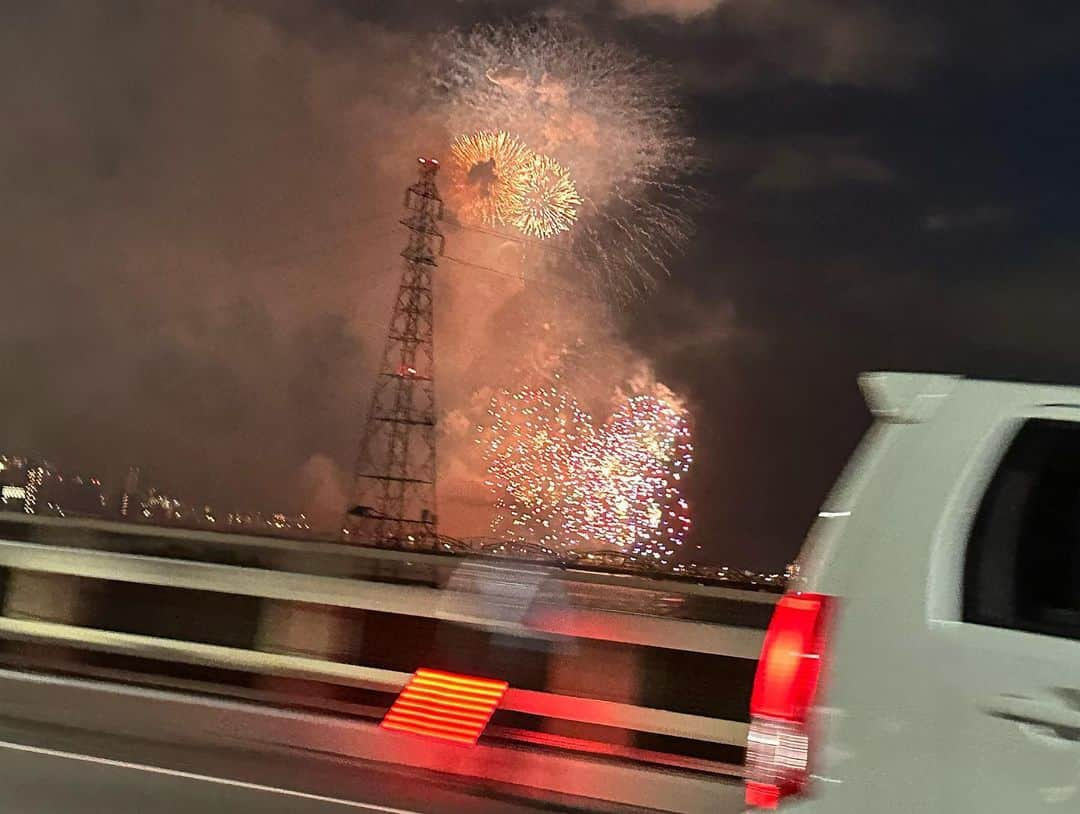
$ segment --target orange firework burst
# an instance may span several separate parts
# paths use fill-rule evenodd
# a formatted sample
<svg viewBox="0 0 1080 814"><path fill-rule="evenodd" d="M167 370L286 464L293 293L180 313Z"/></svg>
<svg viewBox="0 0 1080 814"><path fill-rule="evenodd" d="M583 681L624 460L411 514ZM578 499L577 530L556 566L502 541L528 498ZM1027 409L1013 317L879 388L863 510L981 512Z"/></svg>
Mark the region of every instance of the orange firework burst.
<svg viewBox="0 0 1080 814"><path fill-rule="evenodd" d="M457 200L459 216L464 220L491 226L515 223L521 215L523 204L523 192L527 179L527 169L533 157L532 152L513 135L502 131L481 131L470 135L463 135L455 139L451 148L452 158L449 182L452 195Z"/></svg>
<svg viewBox="0 0 1080 814"><path fill-rule="evenodd" d="M513 224L524 234L541 239L545 239L570 229L576 220L578 208L583 202L569 173L557 160L545 155L534 155L527 164L524 183L521 189L519 213Z"/></svg>

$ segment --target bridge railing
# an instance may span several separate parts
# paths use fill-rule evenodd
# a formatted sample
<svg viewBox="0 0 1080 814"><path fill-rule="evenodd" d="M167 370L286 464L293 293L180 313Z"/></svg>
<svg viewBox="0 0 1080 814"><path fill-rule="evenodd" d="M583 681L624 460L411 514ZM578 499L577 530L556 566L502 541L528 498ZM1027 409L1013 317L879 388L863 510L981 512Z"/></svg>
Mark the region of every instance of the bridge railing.
<svg viewBox="0 0 1080 814"><path fill-rule="evenodd" d="M240 701L264 708L325 715L360 726L375 727L416 669L424 667L505 680L510 686L481 741L481 748L517 750L676 773L697 785L739 776L744 753L750 683L772 599L769 595L708 592L607 583L596 575L571 575L546 568L459 562L435 584L395 584L275 568L153 556L84 544L80 546L0 539L0 664L9 668ZM696 600L714 621L680 618L667 604L684 616ZM403 751L419 765L431 760L430 748ZM371 737L410 742L407 736L372 730ZM611 592L620 593L621 609L612 610ZM553 790L562 790L556 773L547 781ZM478 768L475 758L454 765Z"/></svg>
<svg viewBox="0 0 1080 814"><path fill-rule="evenodd" d="M318 539L303 540L86 519L59 518L0 512L0 539L195 561L382 582L427 585L441 588L470 550L496 563L501 560L517 567L523 560L499 555L500 549L478 540L461 541L462 547L439 552L346 545ZM625 556L610 552L581 552L552 562L532 561L550 567L575 583L585 582L614 588L595 595L617 610L630 589L667 593L681 600L673 603L669 598L654 603L646 612L692 618L708 611L708 604L734 597L741 605L772 604L783 586L780 582L758 582L726 569L699 566L668 572L634 566Z"/></svg>

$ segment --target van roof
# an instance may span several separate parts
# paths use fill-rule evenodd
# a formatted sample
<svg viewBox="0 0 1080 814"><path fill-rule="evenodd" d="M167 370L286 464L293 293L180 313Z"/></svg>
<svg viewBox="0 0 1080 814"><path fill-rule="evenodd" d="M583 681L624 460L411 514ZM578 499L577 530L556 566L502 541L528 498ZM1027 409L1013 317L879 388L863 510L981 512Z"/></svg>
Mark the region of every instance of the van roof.
<svg viewBox="0 0 1080 814"><path fill-rule="evenodd" d="M929 420L940 405L954 390L963 377L945 374L886 372L868 372L859 376L859 383L871 413L878 419L898 423L918 423Z"/></svg>
<svg viewBox="0 0 1080 814"><path fill-rule="evenodd" d="M1080 408L1080 388L1042 383L969 379L962 375L881 371L863 373L858 380L868 407L876 419L893 423L920 423L930 420L940 406L959 389L984 404L988 398L998 405Z"/></svg>

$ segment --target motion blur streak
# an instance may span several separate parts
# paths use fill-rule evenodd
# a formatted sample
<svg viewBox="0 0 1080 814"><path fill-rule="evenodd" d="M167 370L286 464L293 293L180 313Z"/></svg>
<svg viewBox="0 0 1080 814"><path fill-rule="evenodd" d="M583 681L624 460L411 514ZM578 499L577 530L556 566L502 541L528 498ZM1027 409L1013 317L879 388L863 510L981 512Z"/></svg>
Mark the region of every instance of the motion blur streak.
<svg viewBox="0 0 1080 814"><path fill-rule="evenodd" d="M383 814L420 814L420 812L346 800L247 782L129 762L4 741L0 741L0 749L4 749L92 764L204 782L318 802L332 804L363 811L379 812Z"/></svg>

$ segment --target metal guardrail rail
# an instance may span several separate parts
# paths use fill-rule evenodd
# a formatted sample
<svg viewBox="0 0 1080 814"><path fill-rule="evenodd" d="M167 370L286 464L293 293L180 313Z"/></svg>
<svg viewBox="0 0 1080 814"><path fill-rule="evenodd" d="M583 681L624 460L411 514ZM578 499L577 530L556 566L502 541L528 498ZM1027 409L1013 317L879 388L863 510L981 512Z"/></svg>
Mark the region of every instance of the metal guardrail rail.
<svg viewBox="0 0 1080 814"><path fill-rule="evenodd" d="M517 669L524 678L511 684L482 743L506 743L547 753L679 770L696 777L738 777L747 733L745 698L774 596L699 585L657 588L655 581L553 570L528 571L531 587L517 609L452 586L452 571L427 584L398 584L293 570L303 555L323 556L339 564L357 557L353 551L307 549L307 543L242 539L236 550L269 559L246 565L199 561L193 556L205 542L190 532L147 538L142 529L118 543L116 528L88 528L34 524L36 534L46 529L47 542L0 538L0 665L86 678L105 678L124 686L154 687L254 701L275 708L315 709L374 725L432 651L467 662L478 653L477 673ZM639 594L652 591L664 597L705 598L734 623L707 622L656 612ZM229 600L242 616L223 620L226 630L209 630L204 607L214 595ZM145 553L163 540L185 542L191 557L155 556ZM459 652L438 646L441 637L473 643ZM621 603L605 607L595 593L620 593ZM414 555L377 551L379 557L411 563ZM151 617L166 619L165 632L154 631ZM207 547L226 545L217 537Z"/></svg>
<svg viewBox="0 0 1080 814"><path fill-rule="evenodd" d="M302 574L263 571L255 569L59 547L46 547L0 540L0 566L23 570L143 584L194 589L263 598L294 601L378 611L393 614L428 617L469 610L460 599L449 598L430 588L368 583ZM748 659L757 658L763 637L759 630L674 619L646 617L540 604L532 610L525 626L537 632L677 649Z"/></svg>
<svg viewBox="0 0 1080 814"><path fill-rule="evenodd" d="M383 582L439 587L462 561L473 558L463 550L435 552L381 548L334 543L316 539L303 540L154 526L90 519L59 518L0 512L0 539L154 556ZM641 569L618 570L609 558L590 560L588 555L547 563L525 562L486 552L482 559L495 563L506 562L518 567L548 567L572 584L606 586L617 590L606 592L607 606L618 611L617 603L622 602L635 611L693 619L695 605L670 601L671 597L720 601L727 599L747 605L774 605L782 584L759 584L718 576L724 569L705 567L674 573ZM589 599L601 603L606 600L594 595Z"/></svg>
<svg viewBox="0 0 1080 814"><path fill-rule="evenodd" d="M238 670L263 675L316 680L398 694L412 674L289 655L246 650L199 643L178 642L157 638L40 621L0 618L0 636L13 639L71 646L91 651L159 659L194 665ZM613 702L510 688L501 702L502 709L547 717L722 743L744 743L748 725Z"/></svg>

